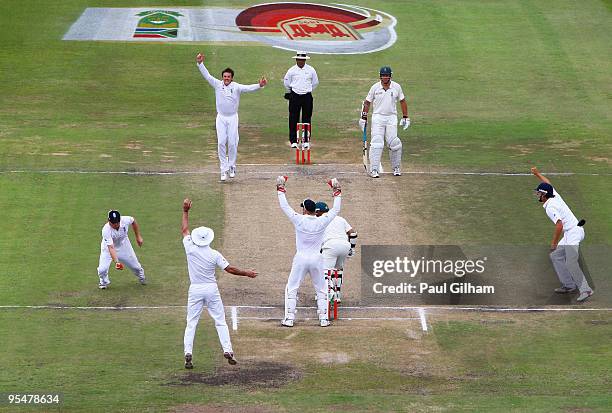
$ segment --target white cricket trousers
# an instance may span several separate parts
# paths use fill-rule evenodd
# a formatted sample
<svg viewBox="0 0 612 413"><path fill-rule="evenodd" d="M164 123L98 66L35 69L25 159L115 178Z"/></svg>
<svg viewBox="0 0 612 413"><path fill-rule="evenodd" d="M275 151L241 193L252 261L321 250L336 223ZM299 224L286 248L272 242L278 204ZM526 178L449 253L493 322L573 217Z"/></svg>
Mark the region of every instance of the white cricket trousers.
<svg viewBox="0 0 612 413"><path fill-rule="evenodd" d="M233 352L230 337L229 330L225 318L225 311L218 287L216 283L201 283L189 285L186 325L184 336L184 354L193 354L193 343L196 330L201 314L205 305L211 318L215 321L215 325L220 342L224 352Z"/></svg>
<svg viewBox="0 0 612 413"><path fill-rule="evenodd" d="M380 165L380 163L385 142L390 149L390 154L392 167L397 167L401 165L401 161L402 147L401 142L398 137L398 130L397 126L398 122L396 115L382 115L376 114L372 116L371 137L369 157L371 169L373 165Z"/></svg>
<svg viewBox="0 0 612 413"><path fill-rule="evenodd" d="M568 288L578 288L580 292L592 291L585 276L578 263L579 257L579 243L585 238L585 233L582 227L577 226L565 232L556 249L550 253L550 258L552 262L553 266L562 285Z"/></svg>
<svg viewBox="0 0 612 413"><path fill-rule="evenodd" d="M350 249L350 242L338 239L338 240L333 239L326 242L323 246L322 251L323 261L323 265L325 270L330 269L343 269L345 261L349 253Z"/></svg>
<svg viewBox="0 0 612 413"><path fill-rule="evenodd" d="M218 143L218 154L220 162L220 167L221 173L228 171L230 167L235 167L237 158L237 149L239 140L238 127L238 114L236 114L229 116L217 114L216 121L216 128Z"/></svg>
<svg viewBox="0 0 612 413"><path fill-rule="evenodd" d="M125 240L119 247L115 246L115 250L117 255L118 260L128 268L141 280L145 279L145 275L144 270L137 258L130 242ZM99 265L97 269L101 284L110 284L109 269L112 259L107 244L101 243L101 251L99 261Z"/></svg>
<svg viewBox="0 0 612 413"><path fill-rule="evenodd" d="M323 261L323 256L317 252L315 253L297 253L294 257L291 270L285 290L285 319L295 320L297 301L297 292L305 276L309 274L317 295L317 303L319 319L327 319L327 286L325 280Z"/></svg>

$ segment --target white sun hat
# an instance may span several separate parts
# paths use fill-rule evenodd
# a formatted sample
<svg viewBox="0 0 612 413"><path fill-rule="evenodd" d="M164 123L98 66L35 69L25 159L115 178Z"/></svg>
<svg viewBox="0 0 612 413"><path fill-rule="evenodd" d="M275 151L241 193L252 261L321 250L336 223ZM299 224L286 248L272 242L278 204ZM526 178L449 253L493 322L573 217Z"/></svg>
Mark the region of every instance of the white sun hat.
<svg viewBox="0 0 612 413"><path fill-rule="evenodd" d="M205 227L198 227L193 230L191 234L191 238L193 243L198 246L207 246L213 241L214 237L214 232L211 228Z"/></svg>
<svg viewBox="0 0 612 413"><path fill-rule="evenodd" d="M291 58L294 59L306 60L310 59L306 52L296 52L296 55Z"/></svg>

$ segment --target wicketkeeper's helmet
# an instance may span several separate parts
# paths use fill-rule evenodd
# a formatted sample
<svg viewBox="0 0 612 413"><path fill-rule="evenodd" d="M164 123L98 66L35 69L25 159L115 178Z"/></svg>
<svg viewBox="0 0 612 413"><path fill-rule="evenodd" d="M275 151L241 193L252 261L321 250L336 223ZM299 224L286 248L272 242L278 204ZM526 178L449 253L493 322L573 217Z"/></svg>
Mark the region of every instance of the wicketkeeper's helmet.
<svg viewBox="0 0 612 413"><path fill-rule="evenodd" d="M381 67L379 72L380 76L392 76L392 69L388 66L384 66L382 67Z"/></svg>

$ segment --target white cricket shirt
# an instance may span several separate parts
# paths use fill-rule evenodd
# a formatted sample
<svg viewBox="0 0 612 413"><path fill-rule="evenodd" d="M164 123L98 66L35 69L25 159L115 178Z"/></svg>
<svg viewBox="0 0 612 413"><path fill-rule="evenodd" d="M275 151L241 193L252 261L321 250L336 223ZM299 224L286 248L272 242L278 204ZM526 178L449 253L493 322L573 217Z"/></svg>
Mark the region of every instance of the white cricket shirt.
<svg viewBox="0 0 612 413"><path fill-rule="evenodd" d="M563 227L563 231L565 232L572 229L577 226L578 220L564 201L557 191L553 189L554 198L550 198L542 205L547 215L555 225L558 220L561 220Z"/></svg>
<svg viewBox="0 0 612 413"><path fill-rule="evenodd" d="M348 243L348 236L347 232L352 228L349 224L344 218L340 216L336 216L327 227L324 232L323 245L324 245L329 241L343 241ZM324 214L324 216L328 214Z"/></svg>
<svg viewBox="0 0 612 413"><path fill-rule="evenodd" d="M198 67L202 75L215 90L216 104L216 109L219 114L226 116L232 116L237 114L240 100L240 93L257 91L261 88L258 83L250 85L243 85L233 81L228 85L226 86L223 81L215 78L210 74L204 64L200 63Z"/></svg>
<svg viewBox="0 0 612 413"><path fill-rule="evenodd" d="M119 248L124 242L129 242L128 234L129 226L134 222L134 218L130 216L121 216L119 229L116 230L110 226L110 223L108 222L103 226L102 231L102 246L114 245L115 248Z"/></svg>
<svg viewBox="0 0 612 413"><path fill-rule="evenodd" d="M284 85L286 89L290 89L297 94L302 95L313 91L319 83L317 74L314 68L306 64L301 68L296 64L288 70L284 78Z"/></svg>
<svg viewBox="0 0 612 413"><path fill-rule="evenodd" d="M386 91L380 81L372 86L368 93L366 100L373 104L373 114L384 115L397 115L396 103L405 99L401 86L392 80L389 87Z"/></svg>
<svg viewBox="0 0 612 413"><path fill-rule="evenodd" d="M227 268L229 264L222 254L208 246L197 246L192 242L191 235L188 235L183 238L183 243L187 257L188 271L191 283L193 284L212 283L216 283L215 272L216 267L223 269Z"/></svg>
<svg viewBox="0 0 612 413"><path fill-rule="evenodd" d="M341 196L334 197L334 201L333 208L325 216L317 217L313 215L305 215L296 213L289 205L286 199L285 193L278 191L278 197L281 208L293 224L296 231L296 254L320 254L321 247L325 230L332 220L336 217L340 210L341 204Z"/></svg>

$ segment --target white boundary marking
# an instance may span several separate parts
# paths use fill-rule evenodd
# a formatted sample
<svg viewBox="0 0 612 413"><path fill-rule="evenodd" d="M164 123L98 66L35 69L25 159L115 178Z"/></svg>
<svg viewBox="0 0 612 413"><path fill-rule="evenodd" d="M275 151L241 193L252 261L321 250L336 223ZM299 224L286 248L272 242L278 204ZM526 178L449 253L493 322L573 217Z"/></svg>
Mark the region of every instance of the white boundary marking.
<svg viewBox="0 0 612 413"><path fill-rule="evenodd" d="M45 174L84 174L117 175L152 176L202 175L218 174L218 171L209 170L187 171L108 171L74 170L16 170L0 171L0 174L16 174L20 173ZM451 176L455 175L460 176L532 176L531 173L508 172L486 171L477 172L443 171L402 171L402 175L428 175ZM593 173L571 172L546 172L546 176L612 176L612 173ZM283 167L295 168L297 165L289 164L240 164L237 166L270 167L284 168ZM261 174L275 174L279 173L278 169L267 171L243 171L240 173L244 175ZM360 164L313 164L314 166L331 167L350 167L363 166ZM334 171L339 175L365 175L363 171Z"/></svg>

